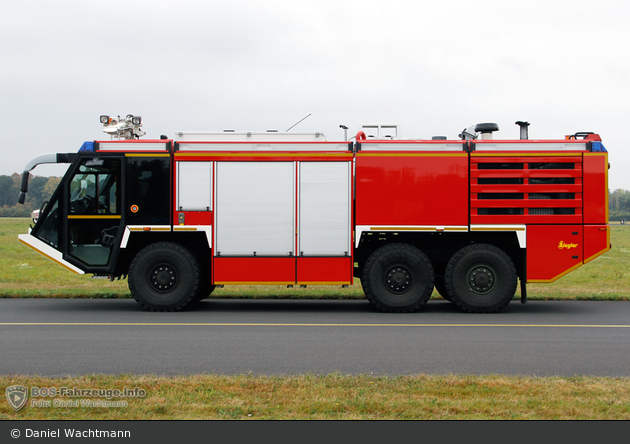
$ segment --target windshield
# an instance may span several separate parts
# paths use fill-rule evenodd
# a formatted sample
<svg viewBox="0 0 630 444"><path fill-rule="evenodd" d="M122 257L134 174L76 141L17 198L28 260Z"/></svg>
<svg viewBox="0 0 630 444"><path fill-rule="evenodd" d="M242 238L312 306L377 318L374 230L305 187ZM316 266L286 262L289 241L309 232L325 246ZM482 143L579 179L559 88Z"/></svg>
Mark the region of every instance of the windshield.
<svg viewBox="0 0 630 444"><path fill-rule="evenodd" d="M70 214L115 214L119 213L117 194L118 161L104 161L102 160L97 162L93 161L87 161L85 165L81 165L70 183ZM90 165L90 163L98 163L98 165Z"/></svg>
<svg viewBox="0 0 630 444"><path fill-rule="evenodd" d="M35 233L37 237L56 249L59 247L58 224L58 200L55 200L53 204L49 208L47 214L45 214L45 219L41 220L43 215L39 216L41 223L36 225L36 230L39 232Z"/></svg>

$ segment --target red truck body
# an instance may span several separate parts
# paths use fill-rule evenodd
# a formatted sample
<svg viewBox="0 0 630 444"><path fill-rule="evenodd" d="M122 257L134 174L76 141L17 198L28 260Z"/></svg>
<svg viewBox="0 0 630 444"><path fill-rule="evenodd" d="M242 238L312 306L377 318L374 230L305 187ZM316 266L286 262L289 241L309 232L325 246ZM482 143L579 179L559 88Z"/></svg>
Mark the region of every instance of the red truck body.
<svg viewBox="0 0 630 444"><path fill-rule="evenodd" d="M491 139L423 140L373 139L359 133L353 142L330 142L318 139L287 141L251 136L244 140L230 140L229 135L211 140L129 140L86 143L78 154L67 154L60 160L73 164L30 234L20 236L20 241L75 273L91 273L112 278L128 275L133 296L149 310L177 310L208 296L217 285L350 285L359 277L367 297L380 311L416 311L426 302L434 288L465 311L490 312L503 309L513 297L518 278L524 298L526 282L552 282L611 249L608 221L608 157L598 135L588 133L556 140L495 140Z"/></svg>

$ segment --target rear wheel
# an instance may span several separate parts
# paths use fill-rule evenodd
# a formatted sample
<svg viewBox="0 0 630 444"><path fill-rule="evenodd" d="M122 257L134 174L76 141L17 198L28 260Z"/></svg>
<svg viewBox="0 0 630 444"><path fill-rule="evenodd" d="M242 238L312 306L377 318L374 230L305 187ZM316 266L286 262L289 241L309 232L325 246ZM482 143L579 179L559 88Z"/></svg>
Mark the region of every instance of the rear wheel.
<svg viewBox="0 0 630 444"><path fill-rule="evenodd" d="M135 256L130 265L128 282L132 296L144 307L153 311L175 311L183 308L190 303L198 292L200 281L199 265L196 259L189 250L178 244L167 242L161 242L145 247Z"/></svg>
<svg viewBox="0 0 630 444"><path fill-rule="evenodd" d="M509 304L513 297L516 290L517 280L517 274L514 264L508 255L499 248L486 244L473 244L460 249L449 261L446 268L444 277L446 290L452 301L463 310L471 313L492 312L499 311Z"/></svg>
<svg viewBox="0 0 630 444"><path fill-rule="evenodd" d="M365 263L361 281L367 298L379 310L389 312L410 312L418 310L430 297L434 283L434 274L432 266L427 256L417 248L410 245L397 243L384 246L375 251Z"/></svg>

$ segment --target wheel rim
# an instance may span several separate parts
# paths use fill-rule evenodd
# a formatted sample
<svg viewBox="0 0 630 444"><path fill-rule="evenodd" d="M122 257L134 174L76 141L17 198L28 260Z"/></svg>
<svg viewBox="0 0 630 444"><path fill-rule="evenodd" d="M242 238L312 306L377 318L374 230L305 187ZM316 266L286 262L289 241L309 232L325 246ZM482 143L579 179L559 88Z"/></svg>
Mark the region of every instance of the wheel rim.
<svg viewBox="0 0 630 444"><path fill-rule="evenodd" d="M150 274L150 283L152 288L159 293L166 293L172 290L177 285L178 279L177 271L171 266L167 264L160 264L153 268Z"/></svg>
<svg viewBox="0 0 630 444"><path fill-rule="evenodd" d="M389 268L385 274L384 279L384 284L389 291L396 294L404 294L410 289L413 284L412 274L410 272L406 267L400 265L396 265Z"/></svg>
<svg viewBox="0 0 630 444"><path fill-rule="evenodd" d="M492 267L484 264L480 264L470 268L466 275L466 281L468 289L473 293L477 295L484 296L492 293L497 286L498 282L496 270Z"/></svg>

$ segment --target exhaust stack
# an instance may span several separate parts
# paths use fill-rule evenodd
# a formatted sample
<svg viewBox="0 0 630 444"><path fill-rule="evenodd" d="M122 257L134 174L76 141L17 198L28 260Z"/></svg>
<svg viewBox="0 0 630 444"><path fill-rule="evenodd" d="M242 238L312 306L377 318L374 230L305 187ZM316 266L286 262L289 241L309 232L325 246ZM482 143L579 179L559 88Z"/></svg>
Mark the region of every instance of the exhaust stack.
<svg viewBox="0 0 630 444"><path fill-rule="evenodd" d="M531 124L528 122L522 121L518 121L514 123L520 126L520 139L523 140L527 140L528 138L528 128Z"/></svg>

